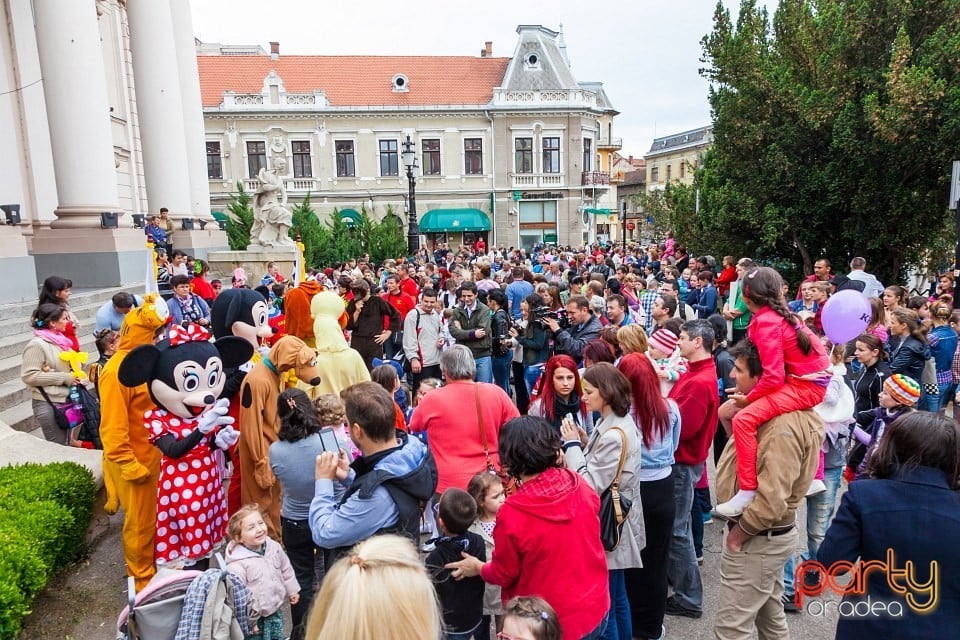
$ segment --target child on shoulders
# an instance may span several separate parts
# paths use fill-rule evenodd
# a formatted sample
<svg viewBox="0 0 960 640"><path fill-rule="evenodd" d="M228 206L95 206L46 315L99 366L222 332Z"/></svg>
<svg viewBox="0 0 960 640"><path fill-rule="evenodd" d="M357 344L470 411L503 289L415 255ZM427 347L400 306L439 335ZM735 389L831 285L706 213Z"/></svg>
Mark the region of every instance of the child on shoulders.
<svg viewBox="0 0 960 640"><path fill-rule="evenodd" d="M688 366L687 360L680 356L678 345L678 335L667 329L661 328L655 330L648 339L648 348L647 355L654 367L660 381L661 395L667 397L676 382L682 374L686 373Z"/></svg>

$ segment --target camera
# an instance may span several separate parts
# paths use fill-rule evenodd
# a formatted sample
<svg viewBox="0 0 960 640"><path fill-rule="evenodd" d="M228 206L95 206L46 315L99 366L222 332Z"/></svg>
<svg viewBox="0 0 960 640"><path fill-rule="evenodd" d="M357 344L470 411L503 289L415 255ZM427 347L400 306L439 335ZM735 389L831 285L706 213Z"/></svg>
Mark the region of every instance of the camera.
<svg viewBox="0 0 960 640"><path fill-rule="evenodd" d="M533 310L533 320L546 327L545 320L552 319L556 321L561 329L569 329L570 323L565 309L560 309L556 311L552 311L548 306L541 306Z"/></svg>

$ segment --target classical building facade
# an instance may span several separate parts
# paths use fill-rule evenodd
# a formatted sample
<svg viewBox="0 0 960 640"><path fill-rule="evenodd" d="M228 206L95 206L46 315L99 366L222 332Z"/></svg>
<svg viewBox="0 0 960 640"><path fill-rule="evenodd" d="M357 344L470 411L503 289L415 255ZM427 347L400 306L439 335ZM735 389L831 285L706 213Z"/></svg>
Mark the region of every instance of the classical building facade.
<svg viewBox="0 0 960 640"><path fill-rule="evenodd" d="M377 220L391 213L407 224L407 178L402 156L408 137L416 153L416 207L421 234L429 247L433 242L470 243L482 235L488 243L528 247L538 242L580 244L596 237L596 211L616 206L610 171L611 155L620 145L611 137L615 112L600 83L577 82L571 71L561 33L536 25L520 25L513 57L494 57L489 41L478 57L446 56L284 56L273 42L270 53L255 47L227 47L198 43L197 54L206 138L206 161L212 210L224 211L239 182L247 192L257 189L260 168L286 167L286 188L291 199L298 202L308 194L321 220L334 213L353 220L364 209Z"/></svg>
<svg viewBox="0 0 960 640"><path fill-rule="evenodd" d="M645 156L647 167L647 189L652 190L661 189L670 182L692 183L695 170L699 165L705 152L713 144L713 135L712 126L706 126L692 130L657 138L653 142L649 151Z"/></svg>
<svg viewBox="0 0 960 640"><path fill-rule="evenodd" d="M37 283L53 273L71 278L75 287L112 287L145 280L146 251L143 230L134 228L134 217L166 206L179 226L179 219L211 220L203 143L204 136L189 0L153 0L144 3L121 0L72 0L68 2L26 0L0 0L4 29L0 29L0 145L6 151L0 158L0 175L5 176L0 194L0 271L18 276L0 279L0 303L37 297ZM204 230L177 230L175 243L197 256L226 245L226 236L212 224Z"/></svg>

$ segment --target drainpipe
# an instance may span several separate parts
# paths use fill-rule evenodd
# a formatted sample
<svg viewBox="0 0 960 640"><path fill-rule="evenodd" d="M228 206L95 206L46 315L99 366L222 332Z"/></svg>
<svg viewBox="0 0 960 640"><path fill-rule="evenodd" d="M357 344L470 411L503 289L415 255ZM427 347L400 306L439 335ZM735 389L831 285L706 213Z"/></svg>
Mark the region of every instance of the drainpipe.
<svg viewBox="0 0 960 640"><path fill-rule="evenodd" d="M492 238L488 244L488 247L497 246L496 205L496 184L495 186L496 176L495 167L494 122L489 110L484 109L484 114L490 124L491 139L490 152L491 157L490 161L491 177L491 187L493 195L491 199L491 222Z"/></svg>

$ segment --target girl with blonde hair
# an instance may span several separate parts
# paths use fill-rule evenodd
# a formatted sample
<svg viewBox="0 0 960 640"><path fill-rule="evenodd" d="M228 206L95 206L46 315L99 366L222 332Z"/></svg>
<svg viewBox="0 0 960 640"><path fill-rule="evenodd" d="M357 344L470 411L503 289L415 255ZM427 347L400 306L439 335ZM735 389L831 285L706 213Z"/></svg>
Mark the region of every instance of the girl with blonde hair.
<svg viewBox="0 0 960 640"><path fill-rule="evenodd" d="M624 355L631 353L646 353L648 349L648 342L646 333L640 325L636 324L631 324L618 329L616 336L620 349Z"/></svg>
<svg viewBox="0 0 960 640"><path fill-rule="evenodd" d="M359 543L327 573L307 623L305 638L309 640L379 640L388 636L392 640L440 640L443 633L439 606L433 585L412 543L405 538L395 535L378 535Z"/></svg>

